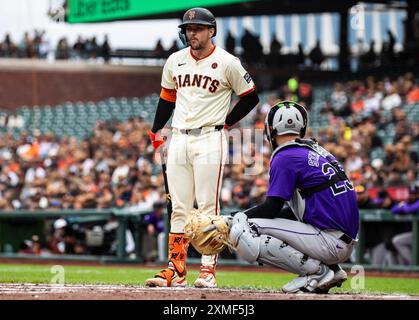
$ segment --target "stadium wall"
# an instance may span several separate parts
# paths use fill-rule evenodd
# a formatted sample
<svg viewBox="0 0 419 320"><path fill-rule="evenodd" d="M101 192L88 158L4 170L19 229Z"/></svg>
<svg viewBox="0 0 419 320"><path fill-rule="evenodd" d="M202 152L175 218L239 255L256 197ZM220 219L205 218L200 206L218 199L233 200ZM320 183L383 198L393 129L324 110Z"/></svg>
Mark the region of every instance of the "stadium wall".
<svg viewBox="0 0 419 320"><path fill-rule="evenodd" d="M0 109L13 109L23 106L49 105L53 106L69 101L99 101L109 97L143 97L160 91L161 67L149 67L102 65L84 63L60 62L51 64L45 61L34 60L20 61L10 60L0 62Z"/></svg>

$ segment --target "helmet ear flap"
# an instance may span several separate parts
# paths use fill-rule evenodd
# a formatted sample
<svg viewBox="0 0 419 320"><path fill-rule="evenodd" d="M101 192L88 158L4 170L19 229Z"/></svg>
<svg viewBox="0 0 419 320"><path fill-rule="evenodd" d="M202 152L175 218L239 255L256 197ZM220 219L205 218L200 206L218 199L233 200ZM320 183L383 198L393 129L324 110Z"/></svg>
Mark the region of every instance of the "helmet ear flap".
<svg viewBox="0 0 419 320"><path fill-rule="evenodd" d="M185 30L183 27L178 33L179 38L185 47L186 46L188 45L188 42Z"/></svg>
<svg viewBox="0 0 419 320"><path fill-rule="evenodd" d="M267 115L265 122L265 129L264 127L265 134L269 143L270 143L275 150L276 147L275 137L277 134L277 130L273 128L273 121L276 111L280 108L277 106L273 106Z"/></svg>
<svg viewBox="0 0 419 320"><path fill-rule="evenodd" d="M303 128L301 128L300 133L300 137L303 139L306 133L307 124L308 120L308 117L306 109L298 104L294 104L294 108L295 106L299 111L303 117Z"/></svg>

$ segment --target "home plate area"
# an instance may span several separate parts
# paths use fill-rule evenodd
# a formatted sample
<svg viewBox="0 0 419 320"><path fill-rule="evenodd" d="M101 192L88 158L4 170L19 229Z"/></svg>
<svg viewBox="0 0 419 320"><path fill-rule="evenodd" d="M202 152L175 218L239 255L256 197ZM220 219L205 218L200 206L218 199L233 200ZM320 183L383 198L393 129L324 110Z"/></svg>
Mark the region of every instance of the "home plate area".
<svg viewBox="0 0 419 320"><path fill-rule="evenodd" d="M204 289L190 288L147 288L143 286L127 285L60 285L38 284L14 284L0 284L0 300L14 300L18 299L27 300L131 300L413 300L419 300L419 296L398 295L362 294L343 293L321 294L285 294L279 291L265 290L251 290L223 288Z"/></svg>

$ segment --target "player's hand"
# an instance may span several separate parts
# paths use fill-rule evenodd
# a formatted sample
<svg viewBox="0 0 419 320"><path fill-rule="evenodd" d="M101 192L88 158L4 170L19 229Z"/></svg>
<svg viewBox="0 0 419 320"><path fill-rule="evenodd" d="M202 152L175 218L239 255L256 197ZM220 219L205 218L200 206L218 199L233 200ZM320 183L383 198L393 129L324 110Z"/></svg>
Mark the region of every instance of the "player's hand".
<svg viewBox="0 0 419 320"><path fill-rule="evenodd" d="M205 228L201 231L205 233L215 229L217 229L217 231L219 231L216 224L212 223ZM232 223L233 217L231 216L222 216L222 217L224 221L228 227L229 228L230 228Z"/></svg>
<svg viewBox="0 0 419 320"><path fill-rule="evenodd" d="M153 147L155 150L159 148L164 142L164 140L162 136L158 133L154 133L151 131L149 131L149 136L152 143Z"/></svg>

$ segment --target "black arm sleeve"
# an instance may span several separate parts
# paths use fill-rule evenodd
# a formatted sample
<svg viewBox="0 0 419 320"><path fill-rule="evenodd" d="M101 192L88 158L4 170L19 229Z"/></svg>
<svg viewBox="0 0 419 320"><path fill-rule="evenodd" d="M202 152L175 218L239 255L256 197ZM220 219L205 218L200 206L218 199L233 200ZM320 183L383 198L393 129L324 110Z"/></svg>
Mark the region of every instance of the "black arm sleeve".
<svg viewBox="0 0 419 320"><path fill-rule="evenodd" d="M230 127L232 126L243 118L258 104L259 100L256 90L255 90L250 93L240 98L240 99L229 114L227 116L225 123Z"/></svg>
<svg viewBox="0 0 419 320"><path fill-rule="evenodd" d="M163 128L171 116L175 107L175 103L174 102L170 102L161 98L160 97L157 107L152 129L150 130L154 133Z"/></svg>
<svg viewBox="0 0 419 320"><path fill-rule="evenodd" d="M251 208L243 212L249 217L247 218L267 218L271 219L276 217L280 213L285 201L285 200L279 197L267 196L264 202L261 204Z"/></svg>

